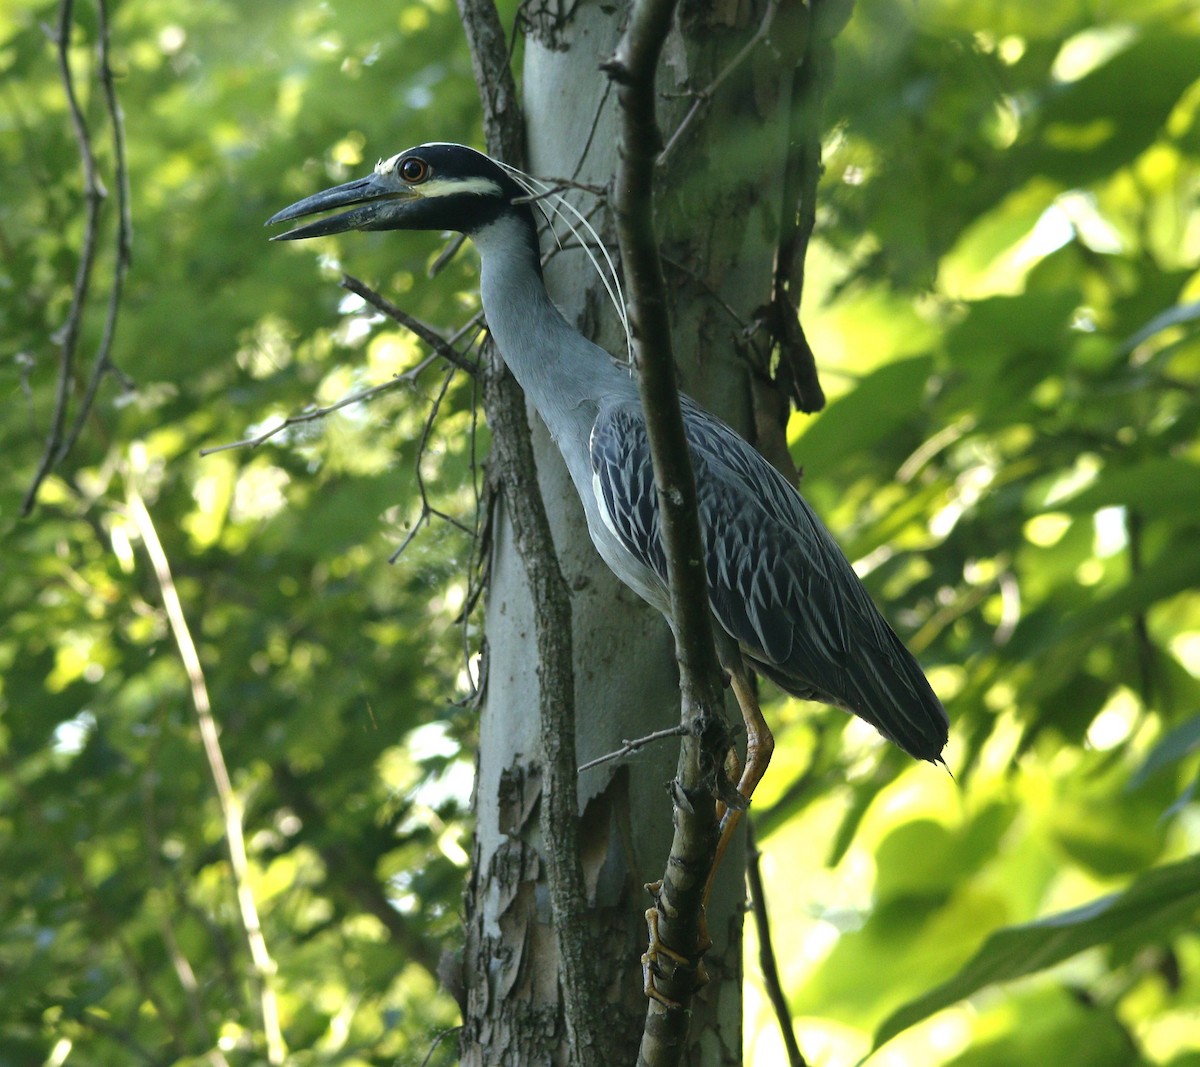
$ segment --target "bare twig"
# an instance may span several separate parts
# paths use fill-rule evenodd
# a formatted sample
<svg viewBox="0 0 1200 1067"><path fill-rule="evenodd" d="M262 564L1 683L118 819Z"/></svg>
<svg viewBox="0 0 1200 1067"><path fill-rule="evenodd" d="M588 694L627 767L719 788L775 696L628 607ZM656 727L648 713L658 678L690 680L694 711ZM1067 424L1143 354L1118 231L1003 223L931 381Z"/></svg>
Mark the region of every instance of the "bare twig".
<svg viewBox="0 0 1200 1067"><path fill-rule="evenodd" d="M255 436L201 450L201 456L238 448L255 448L293 426L321 419L334 412L351 405L372 400L376 397L413 381L439 357L450 363L453 368L475 375L479 366L459 352L454 343L476 324L475 318L448 339L429 326L397 307L359 280L349 275L343 275L341 285L408 329L433 349L433 353L408 370L396 375L388 381L348 395L327 406L313 408L291 415Z"/></svg>
<svg viewBox="0 0 1200 1067"><path fill-rule="evenodd" d="M639 738L623 740L622 747L614 751L598 757L585 763L578 768L580 773L611 761L628 757L647 745L662 740L682 736L690 732L690 726L680 723L670 727L659 730Z"/></svg>
<svg viewBox="0 0 1200 1067"><path fill-rule="evenodd" d="M462 234L454 234L445 246L432 262L427 271L427 277L432 278L436 277L461 249L467 240L466 235Z"/></svg>
<svg viewBox="0 0 1200 1067"><path fill-rule="evenodd" d="M658 156L657 165L664 167L669 157L701 110L706 106L723 82L745 62L762 41L766 40L779 7L779 0L770 0L757 31L704 89L692 92L693 104Z"/></svg>
<svg viewBox="0 0 1200 1067"><path fill-rule="evenodd" d="M781 1035L787 1051L789 1067L808 1067L797 1042L787 1001L781 986L772 940L765 893L760 868L761 854L757 847L753 826L748 826L747 877L751 906L755 921L759 944L759 961L768 995L780 1026Z"/></svg>
<svg viewBox="0 0 1200 1067"><path fill-rule="evenodd" d="M572 177L577 176L583 168L599 127L599 123L605 106L609 99L613 85L612 80L607 80L603 91L598 98L586 138L578 156Z"/></svg>
<svg viewBox="0 0 1200 1067"><path fill-rule="evenodd" d="M240 801L233 788L225 761L202 667L173 578L168 560L145 502L138 489L134 473L127 476L127 511L148 553L167 615L188 679L205 755L223 816L224 828L241 920L259 986L261 1010L268 1062L278 1066L285 1062L287 1050L282 1033L274 985L275 965L268 951L251 885Z"/></svg>
<svg viewBox="0 0 1200 1067"><path fill-rule="evenodd" d="M602 199L606 198L608 194L607 188L593 183L580 182L572 178L558 178L549 177L538 179L549 187L541 192L514 199L512 203L536 203L546 198L559 196L566 189L573 189L583 191Z"/></svg>
<svg viewBox="0 0 1200 1067"><path fill-rule="evenodd" d="M673 955L691 962L658 977L657 996L649 999L638 1064L677 1064L686 1045L690 1002L695 991L700 953L702 897L715 846L716 821L711 779L721 757L714 757L704 724L720 720L724 689L712 631L695 485L679 401L661 261L656 238L653 209L653 175L661 142L655 111L654 81L659 56L673 16L674 0L638 0L615 54L604 67L617 84L621 112L620 159L614 202L618 234L629 292L635 363L653 463L679 665L683 721L689 728L682 741L676 784L673 790L675 830L666 870L656 895L657 935Z"/></svg>
<svg viewBox="0 0 1200 1067"><path fill-rule="evenodd" d="M450 367L444 376L442 385L427 414L417 446L415 465L415 477L421 502L421 513L402 543L389 558L389 563L395 563L415 537L421 526L432 518L438 518L454 526L462 532L473 536L474 530L451 516L435 508L430 504L421 465L438 412L455 374L455 368Z"/></svg>
<svg viewBox="0 0 1200 1067"><path fill-rule="evenodd" d="M382 383L348 395L329 405L310 409L288 416L278 423L256 435L237 441L200 449L200 455L204 456L239 448L256 448L280 433L294 426L321 419L336 411L360 402L366 402L411 381L436 359L436 355L430 355L413 368Z"/></svg>
<svg viewBox="0 0 1200 1067"><path fill-rule="evenodd" d="M428 1051L421 1062L420 1067L427 1067L440 1044L448 1037L456 1035L462 1030L461 1025L444 1029L435 1035Z"/></svg>
<svg viewBox="0 0 1200 1067"><path fill-rule="evenodd" d="M457 368L471 374L478 373L478 365L464 357L454 346L455 342L476 325L478 317L474 318L448 339L426 324L401 309L359 279L344 273L339 285L343 288L354 293L383 313L408 329L432 348L435 353Z"/></svg>
<svg viewBox="0 0 1200 1067"><path fill-rule="evenodd" d="M754 328L742 319L738 312L717 292L710 283L689 266L667 255L663 255L663 263L681 274L700 289L733 320L743 335L747 334Z"/></svg>
<svg viewBox="0 0 1200 1067"><path fill-rule="evenodd" d="M127 390L133 388L133 384L112 361L112 351L126 276L132 261L132 221L128 171L126 160L124 118L116 92L109 52L108 0L97 0L98 74L112 131L117 214L115 258L112 283L109 291L104 331L92 365L90 377L70 430L55 456L55 463L62 462L74 447L92 409L101 383L106 374L115 373Z"/></svg>
<svg viewBox="0 0 1200 1067"><path fill-rule="evenodd" d="M90 133L79 103L69 57L75 0L60 0L57 28L49 32L57 47L58 64L71 122L79 150L83 174L84 218L83 238L69 307L64 325L54 336L60 350L55 402L49 431L41 460L23 500L22 514L28 515L33 508L40 486L55 465L63 440L73 379L75 358L96 256L100 206L106 194L98 172Z"/></svg>

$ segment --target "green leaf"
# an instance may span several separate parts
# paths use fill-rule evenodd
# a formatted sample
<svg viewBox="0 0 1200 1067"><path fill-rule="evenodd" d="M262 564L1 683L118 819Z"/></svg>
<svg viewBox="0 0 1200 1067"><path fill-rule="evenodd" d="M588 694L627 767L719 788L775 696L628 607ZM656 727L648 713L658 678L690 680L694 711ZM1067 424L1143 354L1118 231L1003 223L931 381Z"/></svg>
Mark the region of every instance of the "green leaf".
<svg viewBox="0 0 1200 1067"><path fill-rule="evenodd" d="M1067 500L1056 503L1052 510L1080 513L1090 513L1104 507L1125 506L1145 512L1149 515L1195 515L1200 513L1200 466L1187 460L1163 456L1126 466L1105 469L1093 484Z"/></svg>
<svg viewBox="0 0 1200 1067"><path fill-rule="evenodd" d="M1200 320L1200 301L1194 301L1189 303L1173 306L1155 316L1141 328L1123 342L1120 349L1122 354L1127 354L1160 332L1169 328Z"/></svg>
<svg viewBox="0 0 1200 1067"><path fill-rule="evenodd" d="M824 472L847 457L871 448L877 442L888 437L912 418L920 403L932 366L929 357L918 357L889 364L874 371L861 381L852 392L830 404L805 431L800 441L798 460L803 465Z"/></svg>
<svg viewBox="0 0 1200 1067"><path fill-rule="evenodd" d="M1130 790L1136 789L1161 770L1183 759L1200 748L1200 715L1195 715L1166 733L1150 751L1141 765L1131 777L1128 786Z"/></svg>
<svg viewBox="0 0 1200 1067"><path fill-rule="evenodd" d="M1011 1067L1015 1064L1051 1063L1058 1067L1130 1067L1130 1038L1114 1008L1067 988L1040 986L1032 989L1023 989L982 1010L978 1019L980 1038L962 1054L954 1058L946 1067Z"/></svg>
<svg viewBox="0 0 1200 1067"><path fill-rule="evenodd" d="M1047 969L1087 949L1120 941L1125 946L1151 943L1193 922L1200 907L1200 855L1154 869L1135 880L1128 889L1045 919L995 931L956 976L894 1012L876 1031L873 1047L877 1049L903 1031L943 1009L994 984L1010 981Z"/></svg>
<svg viewBox="0 0 1200 1067"><path fill-rule="evenodd" d="M1126 49L1081 78L1048 95L1041 134L1042 172L1077 187L1125 164L1149 147L1181 95L1193 81L1200 66L1200 39L1175 27L1145 32Z"/></svg>

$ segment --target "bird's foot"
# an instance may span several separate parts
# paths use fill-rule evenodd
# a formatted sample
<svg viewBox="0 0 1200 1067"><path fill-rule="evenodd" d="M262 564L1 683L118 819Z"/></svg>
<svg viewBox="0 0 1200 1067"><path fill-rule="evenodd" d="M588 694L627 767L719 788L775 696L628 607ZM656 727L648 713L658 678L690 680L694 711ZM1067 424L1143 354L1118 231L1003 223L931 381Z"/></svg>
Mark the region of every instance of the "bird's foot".
<svg viewBox="0 0 1200 1067"><path fill-rule="evenodd" d="M694 975L694 989L698 989L707 983L709 979L702 957L712 943L708 931L706 917L702 911L697 946L699 958L695 962L666 945L659 932L661 916L659 909L663 905L660 898L662 881L646 884L647 889L655 899L655 905L645 911L648 933L648 946L641 958L644 994L670 1010L680 1010L683 1004L669 997L658 988L658 980L673 980L682 972L692 971Z"/></svg>

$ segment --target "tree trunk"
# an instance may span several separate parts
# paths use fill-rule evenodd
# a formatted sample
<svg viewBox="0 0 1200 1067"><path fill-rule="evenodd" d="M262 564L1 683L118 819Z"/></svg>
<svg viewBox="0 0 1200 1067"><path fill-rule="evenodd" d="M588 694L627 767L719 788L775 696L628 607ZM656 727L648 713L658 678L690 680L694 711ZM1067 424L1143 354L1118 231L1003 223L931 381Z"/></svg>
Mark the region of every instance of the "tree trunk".
<svg viewBox="0 0 1200 1067"><path fill-rule="evenodd" d="M535 618L526 574L502 500L498 516L487 614L488 670L476 785L477 834L467 901L466 1015L461 1054L466 1065L569 1063L570 1059L560 1000L557 944L544 879L546 849L542 817ZM783 204L793 69L789 48L759 46L724 81L688 127L665 166L658 207L681 378L686 391L753 439L753 426L779 425L782 406L771 393L767 420L755 416L752 365L767 366L741 334L770 297L780 220L796 206ZM608 573L591 544L576 494L550 437L531 412L539 481L561 567L571 592L578 765L679 721L679 698L671 635L663 619ZM634 1064L645 1013L640 957L646 946L644 883L661 878L671 839L671 802L665 788L674 775L679 743L668 739L579 775L582 861L590 908L590 954L609 1002L595 1007L604 1017L604 1063ZM618 43L621 12L611 5L583 0L562 16L527 7L523 91L530 173L607 186L616 167L615 96L599 67ZM727 857L707 914L714 945L705 958L710 980L694 1000L689 1063L711 1065L741 1062L741 950L744 853L740 842ZM708 87L759 28L767 4L697 4L680 11L659 72L661 95ZM570 320L610 351L621 354L626 346L615 314L585 253L570 249L553 257L546 271L551 294ZM693 104L686 95L662 95L659 119L668 139ZM591 216L608 248L616 248L605 211ZM573 193L572 200L586 213L595 200Z"/></svg>

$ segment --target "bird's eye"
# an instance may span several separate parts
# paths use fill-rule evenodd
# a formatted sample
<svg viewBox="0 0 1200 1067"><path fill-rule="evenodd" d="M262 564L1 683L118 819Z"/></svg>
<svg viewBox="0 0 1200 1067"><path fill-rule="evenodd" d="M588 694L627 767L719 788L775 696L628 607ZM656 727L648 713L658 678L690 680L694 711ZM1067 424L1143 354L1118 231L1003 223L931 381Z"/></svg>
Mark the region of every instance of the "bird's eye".
<svg viewBox="0 0 1200 1067"><path fill-rule="evenodd" d="M429 164L423 159L416 157L409 157L400 164L399 172L402 179L411 184L417 184L424 181L429 177L430 171Z"/></svg>

